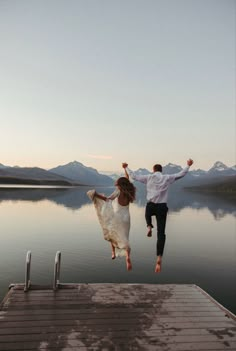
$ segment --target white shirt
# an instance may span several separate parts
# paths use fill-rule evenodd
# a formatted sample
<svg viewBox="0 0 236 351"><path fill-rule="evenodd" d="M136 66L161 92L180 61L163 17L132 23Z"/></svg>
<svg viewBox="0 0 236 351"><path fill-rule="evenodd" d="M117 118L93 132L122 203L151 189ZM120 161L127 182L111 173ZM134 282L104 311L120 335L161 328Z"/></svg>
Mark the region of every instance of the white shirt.
<svg viewBox="0 0 236 351"><path fill-rule="evenodd" d="M175 174L168 175L164 175L160 172L158 171L153 173L149 175L137 175L131 170L127 167L127 170L129 174L133 179L141 182L146 184L147 194L147 200L148 202L159 203L165 203L167 202L168 194L168 189L171 184L178 179L184 177L187 173L189 169L189 166L188 166L181 171Z"/></svg>

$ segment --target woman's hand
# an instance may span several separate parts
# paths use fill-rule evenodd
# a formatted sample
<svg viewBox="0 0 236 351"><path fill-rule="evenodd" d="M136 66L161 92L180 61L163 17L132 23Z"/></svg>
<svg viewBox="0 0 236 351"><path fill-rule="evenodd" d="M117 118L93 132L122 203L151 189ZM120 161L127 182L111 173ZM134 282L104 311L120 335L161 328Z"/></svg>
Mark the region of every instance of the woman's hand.
<svg viewBox="0 0 236 351"><path fill-rule="evenodd" d="M122 166L124 169L128 167L128 165L125 161L123 164L122 162Z"/></svg>

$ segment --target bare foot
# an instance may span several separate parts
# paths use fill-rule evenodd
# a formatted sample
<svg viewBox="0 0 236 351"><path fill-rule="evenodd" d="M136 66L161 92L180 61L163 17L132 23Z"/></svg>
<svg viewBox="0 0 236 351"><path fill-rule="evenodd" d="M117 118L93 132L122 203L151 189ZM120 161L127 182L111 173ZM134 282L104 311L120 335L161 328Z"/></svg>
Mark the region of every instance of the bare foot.
<svg viewBox="0 0 236 351"><path fill-rule="evenodd" d="M112 256L111 257L113 261L116 257L115 248L115 247L112 242L110 242L111 246L111 250Z"/></svg>
<svg viewBox="0 0 236 351"><path fill-rule="evenodd" d="M162 263L161 258L158 258L156 263L155 272L156 273L160 273L161 271L161 265Z"/></svg>
<svg viewBox="0 0 236 351"><path fill-rule="evenodd" d="M129 257L126 258L126 263L127 269L128 271L132 270L132 266L131 261Z"/></svg>
<svg viewBox="0 0 236 351"><path fill-rule="evenodd" d="M152 237L152 227L149 226L148 228L147 237Z"/></svg>

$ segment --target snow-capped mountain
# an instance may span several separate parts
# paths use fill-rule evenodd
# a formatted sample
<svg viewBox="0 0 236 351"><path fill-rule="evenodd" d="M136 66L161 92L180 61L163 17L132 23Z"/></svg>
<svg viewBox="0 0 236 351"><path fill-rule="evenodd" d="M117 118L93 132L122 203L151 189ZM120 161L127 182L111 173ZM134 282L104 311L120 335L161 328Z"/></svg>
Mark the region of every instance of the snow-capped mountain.
<svg viewBox="0 0 236 351"><path fill-rule="evenodd" d="M118 179L120 177L124 177L125 175L124 171L120 172L114 173L109 174L109 178L110 176L114 181ZM146 175L151 173L147 170L148 169L143 168L140 168L134 172L139 175Z"/></svg>
<svg viewBox="0 0 236 351"><path fill-rule="evenodd" d="M208 175L215 176L220 176L224 175L225 176L230 175L234 175L236 174L236 170L234 166L232 167L228 167L223 163L220 161L216 161L213 166L207 171Z"/></svg>
<svg viewBox="0 0 236 351"><path fill-rule="evenodd" d="M169 163L165 166L163 166L163 174L172 174L180 172L182 169L182 167L180 166ZM135 171L135 174L140 175L147 175L152 173L152 170L148 170L145 168L140 168Z"/></svg>
<svg viewBox="0 0 236 351"><path fill-rule="evenodd" d="M151 172L144 168L140 168L136 171L134 172L138 175L146 175L151 173Z"/></svg>
<svg viewBox="0 0 236 351"><path fill-rule="evenodd" d="M192 170L192 168L191 167L187 175L193 176L191 177L196 177L215 176L219 176L236 175L236 165L231 167L226 166L225 164L219 161L218 161L214 163L214 164L208 171L200 169ZM163 174L174 174L179 172L183 169L181 166L170 163L165 166L163 166ZM152 173L151 169L150 171L144 168L140 168L134 172L137 173L135 174L146 175Z"/></svg>
<svg viewBox="0 0 236 351"><path fill-rule="evenodd" d="M174 174L179 172L183 169L182 168L181 166L170 163L168 164L167 165L163 167L163 174Z"/></svg>
<svg viewBox="0 0 236 351"><path fill-rule="evenodd" d="M109 175L110 178L114 181L115 181L120 177L124 176L124 173L113 173Z"/></svg>
<svg viewBox="0 0 236 351"><path fill-rule="evenodd" d="M209 172L216 170L217 171L223 171L229 168L224 164L224 163L220 161L216 161L213 166L213 167L209 169Z"/></svg>
<svg viewBox="0 0 236 351"><path fill-rule="evenodd" d="M55 183L55 185L99 185L112 185L114 184L113 180L109 177L98 173L97 170L90 167L86 167L81 163L75 161L63 166L59 166L50 170L46 170L38 167L13 167L5 166L1 164L0 169L0 183L15 184L51 184Z"/></svg>
<svg viewBox="0 0 236 351"><path fill-rule="evenodd" d="M207 174L207 171L200 169L196 169L198 170L194 170L190 171L191 175L195 177L199 177L204 176Z"/></svg>
<svg viewBox="0 0 236 351"><path fill-rule="evenodd" d="M223 162L217 161L208 171L200 169L192 170L192 166L189 171L185 177L179 180L172 185L172 189L182 188L186 186L196 186L204 184L213 184L220 180L227 182L228 177L236 175L236 166L230 167L226 166ZM172 174L180 172L183 168L181 166L170 163L163 167L163 174ZM134 172L137 174L142 175L152 174L152 170L148 170L144 168L140 168ZM111 178L116 179L121 175L115 174ZM139 182L135 182L139 188Z"/></svg>
<svg viewBox="0 0 236 351"><path fill-rule="evenodd" d="M28 180L36 180L41 182L46 180L49 181L53 181L70 182L74 184L94 185L105 186L110 186L114 185L114 181L121 176L124 176L124 172L115 173L108 176L100 173L95 169L91 167L87 167L78 161L74 161L65 165L61 165L50 170L46 170L36 167L14 167L6 166L0 163L0 182L4 177L8 177L8 183L10 183L10 179L16 178ZM223 163L218 161L207 171L200 169L192 170L192 167L186 176L180 180L176 186L181 187L193 184L195 185L200 184L209 184L215 182L219 179L226 178L230 176L236 175L236 166L228 167ZM170 163L163 167L163 174L172 174L180 172L183 168L181 166ZM140 175L146 175L152 173L152 169L148 170L144 168L140 168L134 172Z"/></svg>
<svg viewBox="0 0 236 351"><path fill-rule="evenodd" d="M113 181L110 177L105 175L99 174L97 170L91 167L87 167L85 166L81 163L77 161L73 161L73 162L50 169L49 171L54 173L60 175L87 185L113 185Z"/></svg>

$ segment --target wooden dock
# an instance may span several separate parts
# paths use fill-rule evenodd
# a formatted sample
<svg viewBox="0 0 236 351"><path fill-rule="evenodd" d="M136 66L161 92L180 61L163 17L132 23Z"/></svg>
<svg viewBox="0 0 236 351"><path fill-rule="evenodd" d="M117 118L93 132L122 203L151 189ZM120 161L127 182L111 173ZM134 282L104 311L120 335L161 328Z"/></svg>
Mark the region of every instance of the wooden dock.
<svg viewBox="0 0 236 351"><path fill-rule="evenodd" d="M23 285L16 285L11 288L2 303L0 311L0 350L58 350L65 351L74 350L113 351L134 350L177 351L210 350L214 351L229 350L236 350L236 317L220 305L196 285L125 284L75 284L62 286L57 291L47 288L32 286L28 292L24 292Z"/></svg>

